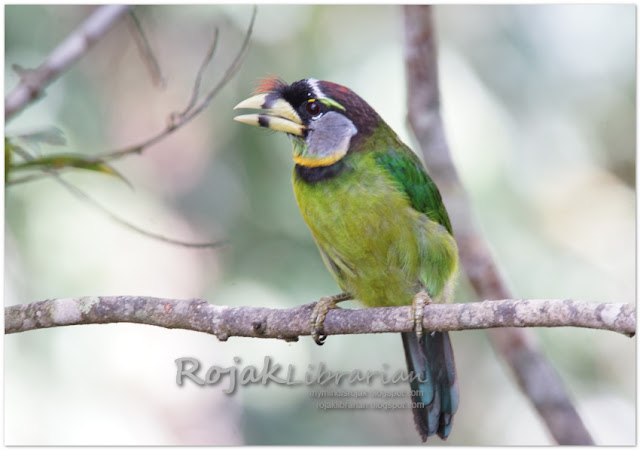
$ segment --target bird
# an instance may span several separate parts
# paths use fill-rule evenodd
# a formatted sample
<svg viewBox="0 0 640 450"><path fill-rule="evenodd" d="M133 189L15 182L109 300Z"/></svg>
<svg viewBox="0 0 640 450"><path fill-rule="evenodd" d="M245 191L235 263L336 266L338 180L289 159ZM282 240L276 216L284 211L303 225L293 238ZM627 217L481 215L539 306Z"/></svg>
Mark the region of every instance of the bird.
<svg viewBox="0 0 640 450"><path fill-rule="evenodd" d="M239 103L234 109L254 109L258 112L234 117L235 121L285 133L292 138L294 166L292 180L296 201L324 262L342 292L333 296L322 297L315 306L311 321L311 335L320 346L326 337L322 324L328 311L342 301L356 299L367 307L384 307L410 305L414 331L401 333L410 381L413 416L417 430L423 441L435 434L445 440L450 434L459 399L459 391L451 342L447 331L422 332L423 309L426 304L451 301L458 268L458 251L449 217L437 187L416 155L369 104L349 88L329 81L307 78L289 84L276 75L261 80L251 97Z"/></svg>

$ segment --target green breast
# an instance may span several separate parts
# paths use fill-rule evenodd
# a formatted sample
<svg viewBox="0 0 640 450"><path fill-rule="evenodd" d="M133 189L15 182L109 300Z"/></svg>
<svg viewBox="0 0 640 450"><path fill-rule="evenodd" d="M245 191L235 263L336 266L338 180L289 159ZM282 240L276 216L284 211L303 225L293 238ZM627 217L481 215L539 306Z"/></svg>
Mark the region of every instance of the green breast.
<svg viewBox="0 0 640 450"><path fill-rule="evenodd" d="M457 263L457 251L452 237L446 228L413 207L410 198L394 176L380 162L380 154L372 153L347 154L338 164L311 175L295 170L293 180L294 190L300 210L313 235L327 266L342 289L369 306L386 306L410 304L414 295L424 287L435 300L440 295L455 271Z"/></svg>

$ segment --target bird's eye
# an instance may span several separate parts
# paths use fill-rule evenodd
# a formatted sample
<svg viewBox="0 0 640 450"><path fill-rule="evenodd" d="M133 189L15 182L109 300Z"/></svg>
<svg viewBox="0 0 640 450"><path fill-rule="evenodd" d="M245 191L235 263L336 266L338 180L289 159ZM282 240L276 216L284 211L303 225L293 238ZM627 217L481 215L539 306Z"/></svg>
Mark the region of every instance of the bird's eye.
<svg viewBox="0 0 640 450"><path fill-rule="evenodd" d="M306 110L311 116L315 116L321 113L321 108L314 99L313 101L309 101L306 105Z"/></svg>

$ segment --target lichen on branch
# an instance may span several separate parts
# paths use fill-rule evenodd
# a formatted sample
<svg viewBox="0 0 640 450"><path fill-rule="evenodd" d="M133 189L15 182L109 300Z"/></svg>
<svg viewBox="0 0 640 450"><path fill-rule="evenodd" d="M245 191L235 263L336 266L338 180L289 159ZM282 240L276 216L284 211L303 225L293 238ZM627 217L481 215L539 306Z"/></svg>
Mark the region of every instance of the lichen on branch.
<svg viewBox="0 0 640 450"><path fill-rule="evenodd" d="M201 299L182 300L132 296L106 296L56 299L5 308L5 334L52 327L128 322L203 332L217 336L221 341L233 336L293 340L311 333L310 318L314 303L303 305L289 309L273 309L257 307L234 307L213 305ZM632 305L621 303L601 303L573 300L494 300L479 302L444 304L432 304L425 307L423 324L425 331L453 331L505 327L558 327L571 326L607 330L633 336L636 328L636 310ZM407 332L413 330L408 306L396 307L353 309L330 310L323 325L327 335Z"/></svg>

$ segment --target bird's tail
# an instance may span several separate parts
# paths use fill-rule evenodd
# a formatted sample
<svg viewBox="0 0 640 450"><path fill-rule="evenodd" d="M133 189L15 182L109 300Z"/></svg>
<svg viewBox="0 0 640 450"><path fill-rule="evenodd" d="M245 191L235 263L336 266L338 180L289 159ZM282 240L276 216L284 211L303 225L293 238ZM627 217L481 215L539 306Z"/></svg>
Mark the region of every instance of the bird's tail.
<svg viewBox="0 0 640 450"><path fill-rule="evenodd" d="M435 332L426 334L419 340L414 332L402 333L404 349L409 372L414 419L418 430L424 442L427 437L437 433L442 439L446 439L452 429L453 417L458 407L458 390L453 353L449 337L447 332Z"/></svg>

